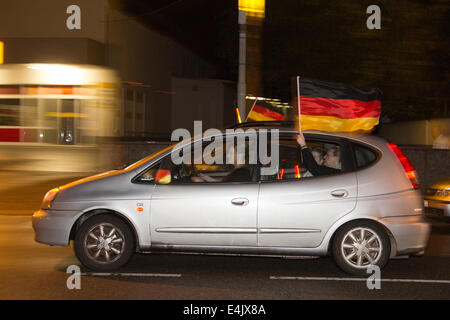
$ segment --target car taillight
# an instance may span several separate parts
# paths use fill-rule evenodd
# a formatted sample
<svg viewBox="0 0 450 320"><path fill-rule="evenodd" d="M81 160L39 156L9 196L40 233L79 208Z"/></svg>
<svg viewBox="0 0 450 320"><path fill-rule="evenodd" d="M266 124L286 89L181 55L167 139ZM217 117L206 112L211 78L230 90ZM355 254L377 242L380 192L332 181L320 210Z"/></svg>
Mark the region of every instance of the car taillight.
<svg viewBox="0 0 450 320"><path fill-rule="evenodd" d="M418 176L413 166L409 160L396 144L392 143L388 143L389 147L396 156L402 165L404 170L407 177L410 181L413 187L413 188L418 189L419 187Z"/></svg>

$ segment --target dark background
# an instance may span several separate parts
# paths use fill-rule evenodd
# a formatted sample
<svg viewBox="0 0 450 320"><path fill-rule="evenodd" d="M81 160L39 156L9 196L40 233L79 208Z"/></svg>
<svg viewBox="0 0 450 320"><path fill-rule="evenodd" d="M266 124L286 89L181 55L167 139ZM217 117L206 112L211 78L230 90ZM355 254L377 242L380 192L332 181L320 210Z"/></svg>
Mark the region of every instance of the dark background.
<svg viewBox="0 0 450 320"><path fill-rule="evenodd" d="M266 0L266 15L262 30L263 45L262 49L263 63L262 67L264 96L290 101L290 78L299 75L305 77L346 83L364 88L377 87L384 91L382 121L411 120L450 117L450 67L450 0L379 0L375 2L362 0L342 1L314 0ZM238 51L237 0L133 0L125 2L112 0L117 5L122 7L143 21L163 30L220 66L218 77L225 79L237 81ZM369 30L366 26L367 15L366 10L371 3L381 7L381 30Z"/></svg>

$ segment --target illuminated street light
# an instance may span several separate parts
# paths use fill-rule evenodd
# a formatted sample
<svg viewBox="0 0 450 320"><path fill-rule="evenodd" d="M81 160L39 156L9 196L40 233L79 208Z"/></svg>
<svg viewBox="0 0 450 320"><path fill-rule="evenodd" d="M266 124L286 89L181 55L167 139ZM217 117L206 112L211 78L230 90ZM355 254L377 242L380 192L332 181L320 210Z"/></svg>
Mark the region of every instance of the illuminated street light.
<svg viewBox="0 0 450 320"><path fill-rule="evenodd" d="M261 21L265 18L265 0L239 0L238 5L239 13L238 17L239 29L239 62L237 100L239 110L241 114L246 114L246 98L247 90L250 90L254 94L260 94L260 80L254 80L259 78L259 65L253 63L258 60L253 56L260 54L260 42L258 42ZM247 70L247 59L246 55L247 51L247 43L248 25L250 25L250 46L253 57L250 57L251 61L249 70ZM247 72L251 73L248 79L247 77ZM247 17L250 17L249 21L247 21ZM249 80L249 87L247 81L247 80Z"/></svg>
<svg viewBox="0 0 450 320"><path fill-rule="evenodd" d="M265 17L265 0L239 0L239 10L245 11L249 17L250 16L251 16L263 18Z"/></svg>
<svg viewBox="0 0 450 320"><path fill-rule="evenodd" d="M0 42L0 64L3 64L4 62L4 44L1 40Z"/></svg>

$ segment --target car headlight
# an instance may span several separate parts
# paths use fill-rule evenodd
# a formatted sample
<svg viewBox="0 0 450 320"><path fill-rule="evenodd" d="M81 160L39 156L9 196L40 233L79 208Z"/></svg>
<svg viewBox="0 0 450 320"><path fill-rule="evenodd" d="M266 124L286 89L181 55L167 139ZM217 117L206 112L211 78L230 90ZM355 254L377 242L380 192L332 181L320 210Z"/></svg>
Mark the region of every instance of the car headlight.
<svg viewBox="0 0 450 320"><path fill-rule="evenodd" d="M53 189L52 189L46 193L42 202L41 208L44 209L48 209L50 208L52 203L60 190L59 188L55 188Z"/></svg>

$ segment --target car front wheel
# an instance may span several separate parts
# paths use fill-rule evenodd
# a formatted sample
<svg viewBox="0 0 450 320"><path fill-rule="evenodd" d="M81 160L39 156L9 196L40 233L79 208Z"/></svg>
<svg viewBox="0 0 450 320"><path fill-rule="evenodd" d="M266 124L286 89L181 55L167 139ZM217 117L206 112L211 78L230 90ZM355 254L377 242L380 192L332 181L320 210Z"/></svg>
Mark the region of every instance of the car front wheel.
<svg viewBox="0 0 450 320"><path fill-rule="evenodd" d="M128 225L119 218L109 215L101 214L90 218L82 224L76 234L74 245L75 252L78 258L83 265L92 270L101 271L109 271L117 269L125 265L130 259L134 252L135 245L133 234Z"/></svg>
<svg viewBox="0 0 450 320"><path fill-rule="evenodd" d="M382 227L374 223L366 221L356 221L348 224L337 231L332 246L332 253L335 261L339 267L347 273L359 275L366 274L368 266L377 265L380 269L384 267L389 260L390 252L390 241L388 235Z"/></svg>

